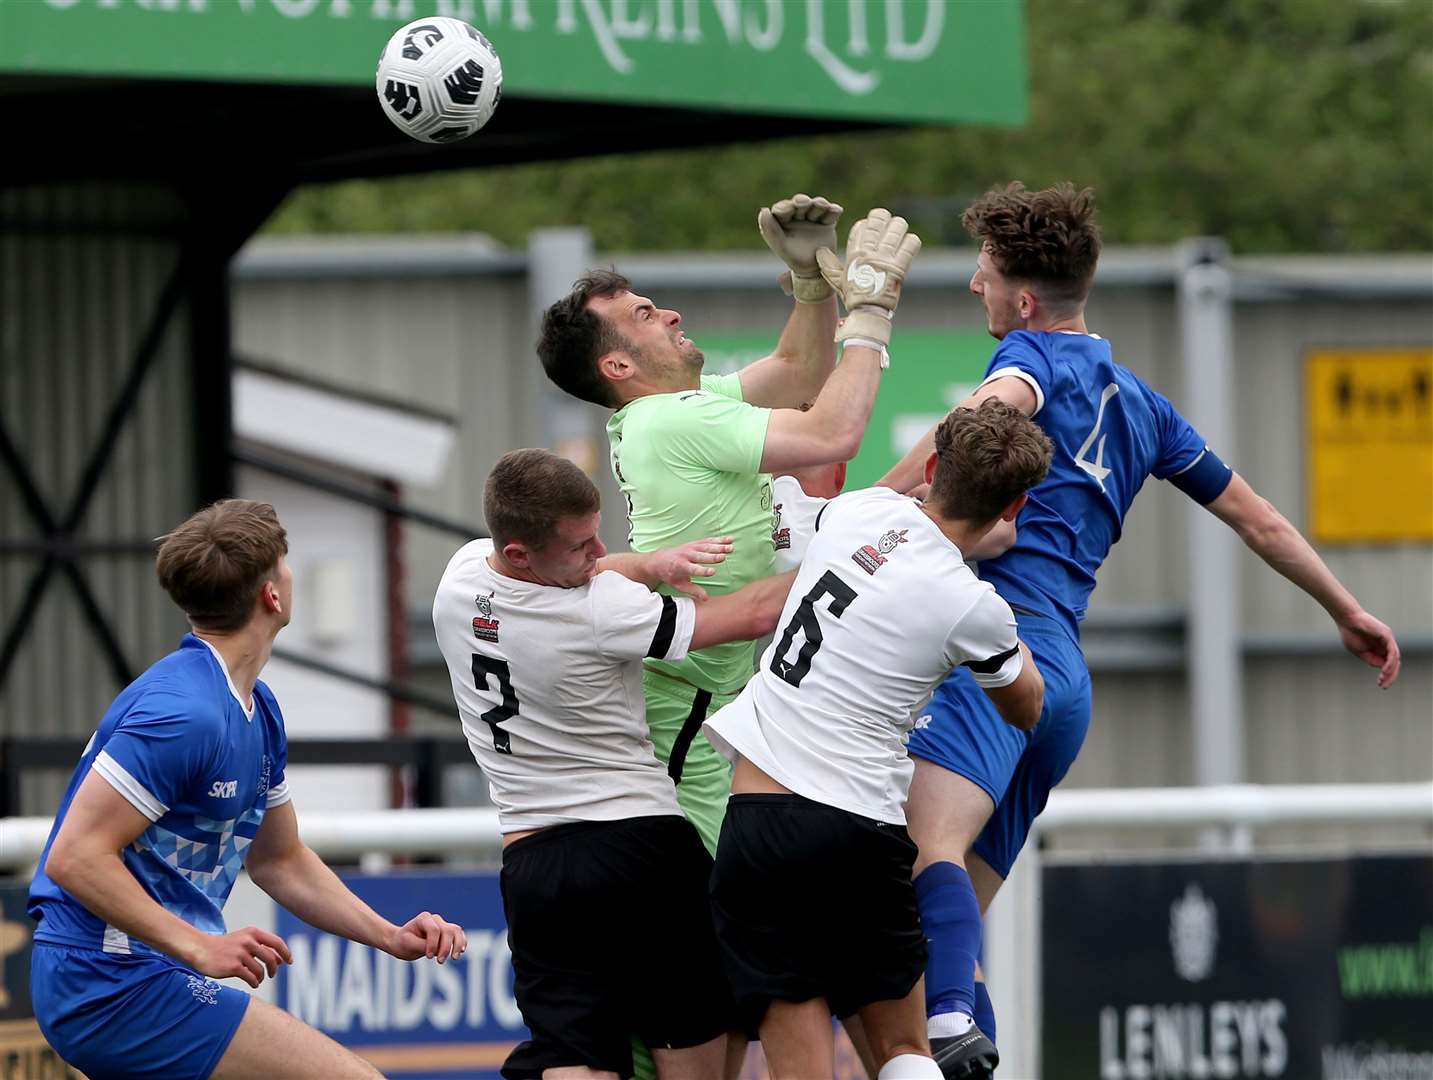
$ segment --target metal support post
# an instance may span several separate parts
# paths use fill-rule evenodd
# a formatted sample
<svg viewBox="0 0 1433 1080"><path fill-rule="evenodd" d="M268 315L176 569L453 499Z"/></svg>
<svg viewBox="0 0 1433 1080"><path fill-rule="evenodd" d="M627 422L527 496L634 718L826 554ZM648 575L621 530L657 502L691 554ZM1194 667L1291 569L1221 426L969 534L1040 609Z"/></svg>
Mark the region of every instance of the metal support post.
<svg viewBox="0 0 1433 1080"><path fill-rule="evenodd" d="M1187 648L1195 782L1200 785L1241 783L1245 776L1242 663L1240 651L1239 566L1235 535L1203 507L1189 505L1188 614ZM1178 286L1185 413L1213 449L1228 461L1235 459L1232 324L1232 284L1227 246L1219 239L1200 238L1181 244L1182 268Z"/></svg>

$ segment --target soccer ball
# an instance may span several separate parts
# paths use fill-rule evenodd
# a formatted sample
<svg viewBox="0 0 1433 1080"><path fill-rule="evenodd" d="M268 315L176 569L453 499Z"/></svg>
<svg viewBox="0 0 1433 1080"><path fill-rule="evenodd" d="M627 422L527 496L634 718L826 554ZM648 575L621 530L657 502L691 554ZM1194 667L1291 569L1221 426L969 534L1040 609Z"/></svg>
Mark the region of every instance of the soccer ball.
<svg viewBox="0 0 1433 1080"><path fill-rule="evenodd" d="M415 20L395 32L381 53L377 67L376 88L383 111L398 128L415 139L431 143L449 143L469 137L485 125L498 106L502 90L502 66L495 49L482 32L463 21L448 16Z"/></svg>

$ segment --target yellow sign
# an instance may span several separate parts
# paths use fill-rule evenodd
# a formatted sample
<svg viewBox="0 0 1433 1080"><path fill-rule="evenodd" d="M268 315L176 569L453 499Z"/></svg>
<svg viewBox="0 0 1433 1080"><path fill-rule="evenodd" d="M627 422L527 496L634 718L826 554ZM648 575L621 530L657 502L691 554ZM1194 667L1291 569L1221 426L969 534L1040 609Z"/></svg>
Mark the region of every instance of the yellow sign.
<svg viewBox="0 0 1433 1080"><path fill-rule="evenodd" d="M1305 392L1309 526L1314 540L1333 543L1433 541L1433 347L1334 348L1309 351L1305 362Z"/></svg>

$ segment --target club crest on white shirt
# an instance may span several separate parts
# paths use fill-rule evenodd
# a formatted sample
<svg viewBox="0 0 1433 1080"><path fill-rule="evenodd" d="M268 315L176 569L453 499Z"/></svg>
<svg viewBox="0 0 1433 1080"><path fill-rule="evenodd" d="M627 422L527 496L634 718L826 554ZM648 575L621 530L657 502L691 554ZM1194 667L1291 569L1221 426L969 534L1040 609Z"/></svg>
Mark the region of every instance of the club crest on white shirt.
<svg viewBox="0 0 1433 1080"><path fill-rule="evenodd" d="M772 539L774 550L789 550L791 546L791 528L781 526L782 504L775 504L773 508L773 524Z"/></svg>
<svg viewBox="0 0 1433 1080"><path fill-rule="evenodd" d="M486 595L477 595L474 600L480 614L472 619L473 634L479 639L495 643L499 641L499 624L500 620L493 618L492 598L493 592Z"/></svg>
<svg viewBox="0 0 1433 1080"><path fill-rule="evenodd" d="M880 536L875 545L864 545L851 555L854 562L869 574L874 575L879 568L887 562L887 556L896 550L897 546L908 542L906 537L907 529L890 530Z"/></svg>

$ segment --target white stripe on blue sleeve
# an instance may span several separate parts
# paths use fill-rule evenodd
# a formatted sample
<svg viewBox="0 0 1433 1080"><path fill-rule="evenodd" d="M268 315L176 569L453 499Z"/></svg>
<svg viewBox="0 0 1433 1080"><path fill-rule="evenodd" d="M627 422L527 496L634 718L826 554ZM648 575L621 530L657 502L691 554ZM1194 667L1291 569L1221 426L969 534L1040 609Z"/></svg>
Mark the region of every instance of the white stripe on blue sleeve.
<svg viewBox="0 0 1433 1080"><path fill-rule="evenodd" d="M158 821L169 809L151 793L116 760L102 750L93 761L92 769L102 777L136 809L152 822Z"/></svg>
<svg viewBox="0 0 1433 1080"><path fill-rule="evenodd" d="M1012 377L1019 379L1031 387L1036 397L1036 405L1032 415L1039 413L1045 404L1045 397L1041 387L1033 375L1026 371L1013 367L1004 367L990 373L981 383L982 387L999 378Z"/></svg>

